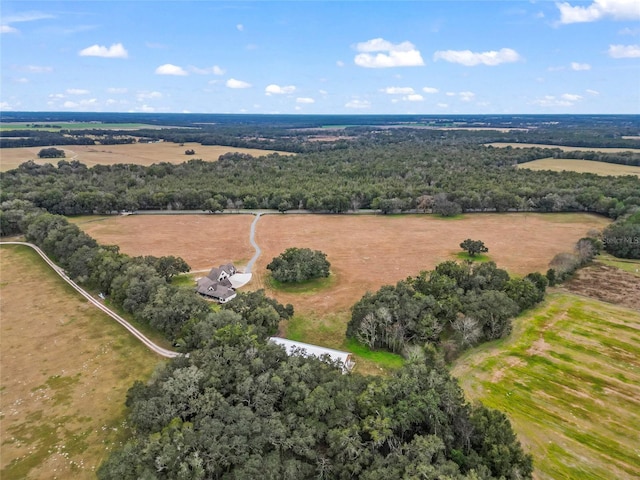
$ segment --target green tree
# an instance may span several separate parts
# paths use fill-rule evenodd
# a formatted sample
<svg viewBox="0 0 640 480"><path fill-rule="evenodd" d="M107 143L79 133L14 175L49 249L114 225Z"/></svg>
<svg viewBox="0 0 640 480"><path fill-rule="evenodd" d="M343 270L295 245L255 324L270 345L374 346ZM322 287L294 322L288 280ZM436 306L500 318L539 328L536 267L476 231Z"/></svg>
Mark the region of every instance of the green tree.
<svg viewBox="0 0 640 480"><path fill-rule="evenodd" d="M64 158L65 154L64 150L59 149L52 147L48 148L44 148L39 151L38 156L40 158Z"/></svg>
<svg viewBox="0 0 640 480"><path fill-rule="evenodd" d="M329 277L330 262L326 258L326 254L318 250L313 250L306 248L299 248L293 247L287 249L267 265L267 269L271 271L274 279L280 282L289 283L295 283L317 278Z"/></svg>
<svg viewBox="0 0 640 480"><path fill-rule="evenodd" d="M468 253L472 258L480 254L487 253L489 249L485 245L483 241L479 240L467 239L460 243L460 247Z"/></svg>
<svg viewBox="0 0 640 480"><path fill-rule="evenodd" d="M603 239L604 249L609 253L617 257L633 259L640 259L640 222L636 223L633 221L617 222L607 227L603 233Z"/></svg>

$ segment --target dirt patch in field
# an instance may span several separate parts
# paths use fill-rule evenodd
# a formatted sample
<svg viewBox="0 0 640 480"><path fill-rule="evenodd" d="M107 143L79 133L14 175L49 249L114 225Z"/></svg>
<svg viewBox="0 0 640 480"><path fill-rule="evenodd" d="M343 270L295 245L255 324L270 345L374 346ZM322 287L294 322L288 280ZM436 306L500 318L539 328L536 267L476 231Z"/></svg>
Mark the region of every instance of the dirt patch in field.
<svg viewBox="0 0 640 480"><path fill-rule="evenodd" d="M532 343L531 347L527 351L526 353L531 356L536 355L544 355L550 348L550 346L542 337Z"/></svg>
<svg viewBox="0 0 640 480"><path fill-rule="evenodd" d="M128 164L149 165L162 162L178 164L194 159L201 159L205 161L217 161L221 155L231 152L246 153L257 157L267 155L276 152L265 150L229 147L225 146L205 146L195 143L186 143L182 145L170 142L162 142L158 143L142 143L118 145L72 145L55 147L65 151L65 161L77 160L90 167L96 165ZM29 160L33 160L39 164L50 163L56 165L60 159L39 159L37 154L44 147L7 148L0 150L0 171L6 171L12 169ZM185 150L195 150L195 155L185 155ZM293 155L289 152L277 152L282 155Z"/></svg>
<svg viewBox="0 0 640 480"><path fill-rule="evenodd" d="M123 439L126 392L136 379L147 379L161 359L147 350L125 330L82 298L47 267L37 254L27 247L3 246L0 250L1 281L0 286L0 333L2 340L0 355L0 397L2 425L0 432L0 478L56 479L93 479L98 466L112 448Z"/></svg>
<svg viewBox="0 0 640 480"><path fill-rule="evenodd" d="M552 257L560 252L573 250L574 243L591 229L603 229L609 222L606 218L584 214L487 214L467 215L459 219L443 219L425 215L384 216L380 215L315 215L278 214L262 216L257 225L256 240L263 252L254 268L254 278L247 288L265 288L266 264L289 247L304 247L320 250L327 254L335 280L327 290L312 294L269 291L281 301L294 304L298 312L316 315L345 312L367 291L372 291L432 268L442 261L455 259L460 250L459 244L466 238L482 239L489 248L489 255L500 267L520 276L535 271L545 272ZM241 267L250 259L254 252L249 242L250 225L254 217L250 215L140 216L133 215L80 224L81 228L102 243L120 245L122 252L134 255L175 255L183 257L193 270L202 270L230 261Z"/></svg>
<svg viewBox="0 0 640 480"><path fill-rule="evenodd" d="M611 303L622 305L636 310L640 310L640 277L612 266L604 265L596 263L596 264L578 270L572 279L562 285L562 288L572 292L587 296Z"/></svg>

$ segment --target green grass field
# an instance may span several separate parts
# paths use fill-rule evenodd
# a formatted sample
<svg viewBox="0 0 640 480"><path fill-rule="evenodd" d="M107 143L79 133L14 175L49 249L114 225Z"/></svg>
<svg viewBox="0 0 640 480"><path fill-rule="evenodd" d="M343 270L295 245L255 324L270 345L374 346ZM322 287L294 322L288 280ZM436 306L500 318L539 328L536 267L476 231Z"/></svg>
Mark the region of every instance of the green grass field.
<svg viewBox="0 0 640 480"><path fill-rule="evenodd" d="M287 283L276 280L270 275L266 278L266 282L269 287L286 293L305 294L315 294L321 291L329 288L334 285L336 281L336 277L333 274L328 277L312 279L301 282L295 282Z"/></svg>
<svg viewBox="0 0 640 480"><path fill-rule="evenodd" d="M633 274L640 276L640 260L636 260L617 258L613 256L608 254L602 253L596 259L597 262L602 263L606 265L613 266L620 269Z"/></svg>
<svg viewBox="0 0 640 480"><path fill-rule="evenodd" d="M488 255L482 254L478 254L474 256L472 256L466 252L460 252L455 255L460 260L481 263L485 263L491 261L491 259Z"/></svg>
<svg viewBox="0 0 640 480"><path fill-rule="evenodd" d="M627 479L640 478L640 312L569 294L551 293L543 305L514 320L514 332L506 339L481 346L468 352L457 360L452 372L460 381L469 400L478 400L507 414L527 451L533 454L537 479Z"/></svg>

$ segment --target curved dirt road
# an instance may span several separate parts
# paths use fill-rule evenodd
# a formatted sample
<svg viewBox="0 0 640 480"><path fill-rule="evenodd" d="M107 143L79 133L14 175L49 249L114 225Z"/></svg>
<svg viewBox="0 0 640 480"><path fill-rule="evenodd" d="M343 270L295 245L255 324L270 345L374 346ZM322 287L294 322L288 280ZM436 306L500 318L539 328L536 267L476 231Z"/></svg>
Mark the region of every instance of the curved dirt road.
<svg viewBox="0 0 640 480"><path fill-rule="evenodd" d="M252 223L250 229L250 242L254 249L255 249L255 253L251 259L250 259L245 268L245 273L251 273L252 268L255 263L261 254L261 250L259 246L255 240L255 233L256 225L259 219L263 213L261 212L255 212L255 218Z"/></svg>
<svg viewBox="0 0 640 480"><path fill-rule="evenodd" d="M0 242L0 245L20 245L27 246L35 250L55 272L84 297L90 302L105 313L122 325L148 348L155 353L166 358L174 358L183 354L165 349L155 344L123 318L118 315L94 298L67 276L63 269L58 266L37 246L33 244L25 242L9 241L7 242Z"/></svg>

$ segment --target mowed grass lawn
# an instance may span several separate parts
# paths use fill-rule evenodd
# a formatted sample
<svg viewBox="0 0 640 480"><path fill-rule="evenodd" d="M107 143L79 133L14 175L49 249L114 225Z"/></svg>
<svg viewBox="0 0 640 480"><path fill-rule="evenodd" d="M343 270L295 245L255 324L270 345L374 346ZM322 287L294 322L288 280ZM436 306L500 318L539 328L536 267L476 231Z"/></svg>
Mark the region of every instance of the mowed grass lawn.
<svg viewBox="0 0 640 480"><path fill-rule="evenodd" d="M533 454L536 479L640 479L640 312L570 294L552 293L541 306L515 320L513 333L507 339L482 346L468 352L457 361L452 372L460 381L468 398L501 410L509 416L526 450Z"/></svg>
<svg viewBox="0 0 640 480"><path fill-rule="evenodd" d="M149 351L123 328L90 304L54 273L31 248L21 246L1 246L0 252L0 334L2 345L0 352L0 418L2 425L0 432L0 479L93 479L98 466L114 446L126 438L125 405L126 393L135 380L146 380L162 359Z"/></svg>

